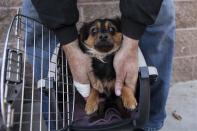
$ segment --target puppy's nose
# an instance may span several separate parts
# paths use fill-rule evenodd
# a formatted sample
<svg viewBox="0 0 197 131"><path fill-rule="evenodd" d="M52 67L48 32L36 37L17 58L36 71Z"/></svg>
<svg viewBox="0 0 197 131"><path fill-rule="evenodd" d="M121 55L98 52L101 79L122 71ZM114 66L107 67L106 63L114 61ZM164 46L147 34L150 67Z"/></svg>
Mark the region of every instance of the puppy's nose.
<svg viewBox="0 0 197 131"><path fill-rule="evenodd" d="M108 39L108 35L105 33L101 34L100 33L99 39L103 41L103 40L107 40Z"/></svg>

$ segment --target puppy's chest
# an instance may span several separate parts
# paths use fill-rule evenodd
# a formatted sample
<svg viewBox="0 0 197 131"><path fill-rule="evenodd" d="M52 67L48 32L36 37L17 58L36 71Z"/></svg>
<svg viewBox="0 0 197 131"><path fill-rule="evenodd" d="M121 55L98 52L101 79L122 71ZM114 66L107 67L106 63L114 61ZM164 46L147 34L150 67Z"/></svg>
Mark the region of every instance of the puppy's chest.
<svg viewBox="0 0 197 131"><path fill-rule="evenodd" d="M92 66L94 74L96 77L97 78L102 82L104 83L109 82L115 80L116 74L115 76L115 71L113 65L114 54L110 55L109 55L104 58L104 62L102 62L99 60L95 58L92 58Z"/></svg>

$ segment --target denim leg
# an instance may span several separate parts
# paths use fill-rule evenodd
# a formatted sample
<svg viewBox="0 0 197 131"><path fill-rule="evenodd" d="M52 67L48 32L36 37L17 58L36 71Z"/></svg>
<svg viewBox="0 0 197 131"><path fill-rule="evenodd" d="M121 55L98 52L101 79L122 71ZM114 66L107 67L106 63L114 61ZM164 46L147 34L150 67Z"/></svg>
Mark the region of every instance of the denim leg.
<svg viewBox="0 0 197 131"><path fill-rule="evenodd" d="M169 90L172 71L172 64L174 47L175 39L175 16L174 5L173 0L164 0L161 7L158 17L155 23L147 28L139 43L139 45L147 62L148 66L154 66L158 69L159 77L158 82L154 84L152 88L151 86L151 99L150 114L150 118L148 123L146 127L148 131L153 131L161 129L163 125L164 120L166 116L165 108Z"/></svg>
<svg viewBox="0 0 197 131"><path fill-rule="evenodd" d="M35 24L35 55L35 63L33 66L33 62L34 42L34 28L30 28L34 25L33 21L29 20L27 22L29 26L28 25L27 32L28 32L27 37L26 47L27 51L28 62L34 67L35 71L35 82L36 82L42 78L47 78L49 67L49 57L52 55L48 52L53 52L56 46L55 38L52 32L49 40L49 33L47 29L45 28L43 28L43 32L44 36L42 38L42 27L40 24L36 23ZM22 13L23 15L39 20L38 14L37 13L34 7L31 2L31 0L24 0L23 2ZM48 101L49 97L44 92L43 94L43 106L42 111L44 112L43 117L45 121L46 119L46 123L48 126L48 109L49 105ZM51 122L51 129L55 129L55 125L54 122ZM43 59L41 59L41 57L43 54ZM50 50L49 47L49 43L50 45ZM44 49L44 51L41 50ZM43 45L42 43L43 40ZM42 72L42 76L41 74Z"/></svg>

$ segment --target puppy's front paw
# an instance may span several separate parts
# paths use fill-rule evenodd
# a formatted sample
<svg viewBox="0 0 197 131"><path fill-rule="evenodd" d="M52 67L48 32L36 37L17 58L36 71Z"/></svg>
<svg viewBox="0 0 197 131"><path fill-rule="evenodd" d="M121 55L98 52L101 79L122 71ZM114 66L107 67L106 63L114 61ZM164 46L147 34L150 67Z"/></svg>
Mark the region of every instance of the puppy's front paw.
<svg viewBox="0 0 197 131"><path fill-rule="evenodd" d="M94 101L90 102L87 102L85 108L86 114L89 115L97 111L98 109L98 103L96 101L92 102Z"/></svg>
<svg viewBox="0 0 197 131"><path fill-rule="evenodd" d="M99 99L99 95L98 91L93 88L92 88L89 96L86 103L85 110L88 115L92 114L93 113L98 110Z"/></svg>
<svg viewBox="0 0 197 131"><path fill-rule="evenodd" d="M134 110L136 108L137 104L136 97L135 99L134 93L131 88L124 86L122 89L122 95L121 96L124 107L130 110Z"/></svg>
<svg viewBox="0 0 197 131"><path fill-rule="evenodd" d="M137 105L137 101L136 101L135 97L131 97L125 98L127 97L122 97L124 107L130 110L134 110L135 109Z"/></svg>

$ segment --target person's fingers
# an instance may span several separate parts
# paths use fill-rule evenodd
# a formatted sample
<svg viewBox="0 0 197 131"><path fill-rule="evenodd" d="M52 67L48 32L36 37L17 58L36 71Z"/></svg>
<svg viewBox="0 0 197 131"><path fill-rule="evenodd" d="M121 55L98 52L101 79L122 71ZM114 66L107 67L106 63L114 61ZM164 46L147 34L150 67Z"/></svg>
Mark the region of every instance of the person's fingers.
<svg viewBox="0 0 197 131"><path fill-rule="evenodd" d="M123 86L122 81L116 81L115 86L115 92L116 96L120 96L121 95L121 91L122 87Z"/></svg>
<svg viewBox="0 0 197 131"><path fill-rule="evenodd" d="M122 73L121 71L117 71L116 75L115 88L115 92L116 96L120 96L121 95L121 91L124 83L125 74L122 70Z"/></svg>
<svg viewBox="0 0 197 131"><path fill-rule="evenodd" d="M125 77L125 83L127 86L132 88L134 92L135 90L138 76L138 72L137 69L132 69L134 70L130 70L129 73L128 71Z"/></svg>

